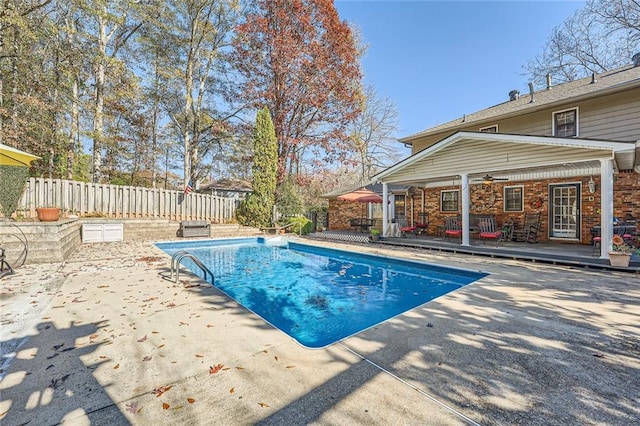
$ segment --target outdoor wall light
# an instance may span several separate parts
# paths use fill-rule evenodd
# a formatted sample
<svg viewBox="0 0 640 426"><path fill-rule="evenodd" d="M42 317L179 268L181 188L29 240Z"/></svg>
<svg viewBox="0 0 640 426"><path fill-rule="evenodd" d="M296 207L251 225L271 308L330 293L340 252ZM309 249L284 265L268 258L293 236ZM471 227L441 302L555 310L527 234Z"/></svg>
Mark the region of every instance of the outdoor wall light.
<svg viewBox="0 0 640 426"><path fill-rule="evenodd" d="M596 184L591 175L589 182L588 180L588 189L591 194L595 193L596 188Z"/></svg>

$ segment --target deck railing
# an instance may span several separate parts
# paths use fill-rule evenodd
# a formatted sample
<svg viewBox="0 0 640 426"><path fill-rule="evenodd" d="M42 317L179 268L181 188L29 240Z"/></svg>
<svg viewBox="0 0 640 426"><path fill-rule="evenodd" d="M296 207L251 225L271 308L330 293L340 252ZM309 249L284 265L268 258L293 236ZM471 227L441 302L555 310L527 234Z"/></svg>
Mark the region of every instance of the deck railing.
<svg viewBox="0 0 640 426"><path fill-rule="evenodd" d="M227 223L234 218L240 199L193 192L185 194L181 191L116 185L88 183L68 180L56 179L30 178L28 182L17 212L25 217L35 217L37 207L60 207L64 213L82 216L99 216L113 218L154 218L174 220L206 220L216 223Z"/></svg>

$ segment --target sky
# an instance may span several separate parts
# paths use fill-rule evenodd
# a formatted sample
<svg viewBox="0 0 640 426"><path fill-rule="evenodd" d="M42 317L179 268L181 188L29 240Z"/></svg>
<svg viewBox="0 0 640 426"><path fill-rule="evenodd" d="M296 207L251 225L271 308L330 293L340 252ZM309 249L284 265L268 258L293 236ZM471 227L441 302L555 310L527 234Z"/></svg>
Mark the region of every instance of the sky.
<svg viewBox="0 0 640 426"><path fill-rule="evenodd" d="M526 63L540 53L552 30L586 3L582 1L539 0L529 1L469 1L453 0L439 1L417 0L412 1L392 0L335 0L335 5L341 19L349 21L359 28L363 42L369 47L362 61L365 83L374 85L379 96L391 98L396 104L398 111L398 139L476 111L507 101L509 91L516 88L522 93L528 93L528 78L523 68Z"/></svg>

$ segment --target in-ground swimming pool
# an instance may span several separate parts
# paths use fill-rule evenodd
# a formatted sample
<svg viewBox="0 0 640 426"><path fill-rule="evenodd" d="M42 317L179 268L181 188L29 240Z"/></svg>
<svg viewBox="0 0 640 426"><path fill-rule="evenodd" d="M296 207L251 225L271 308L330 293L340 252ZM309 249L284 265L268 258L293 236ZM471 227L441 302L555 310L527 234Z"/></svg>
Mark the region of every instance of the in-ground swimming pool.
<svg viewBox="0 0 640 426"><path fill-rule="evenodd" d="M329 345L473 282L488 274L378 256L312 246L279 239L243 238L160 243L156 246L172 255L179 251L184 250L198 257L214 274L215 286L244 306L306 347L317 348ZM181 263L203 278L203 272L189 259L184 259Z"/></svg>

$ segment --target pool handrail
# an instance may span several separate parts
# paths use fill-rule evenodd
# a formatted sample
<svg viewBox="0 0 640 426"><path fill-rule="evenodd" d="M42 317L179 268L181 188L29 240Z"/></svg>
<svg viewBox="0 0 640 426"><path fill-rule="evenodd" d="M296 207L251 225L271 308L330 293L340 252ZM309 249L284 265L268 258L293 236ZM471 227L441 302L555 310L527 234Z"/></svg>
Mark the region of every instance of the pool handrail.
<svg viewBox="0 0 640 426"><path fill-rule="evenodd" d="M173 273L175 269L176 274L175 283L179 283L180 263L183 259L187 258L191 259L203 272L205 281L207 278L207 272L211 277L211 284L215 286L215 279L214 275L201 261L197 256L184 250L176 252L172 257L171 264L171 274L170 278L173 278Z"/></svg>

